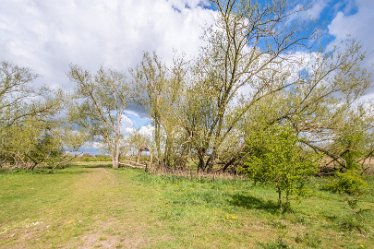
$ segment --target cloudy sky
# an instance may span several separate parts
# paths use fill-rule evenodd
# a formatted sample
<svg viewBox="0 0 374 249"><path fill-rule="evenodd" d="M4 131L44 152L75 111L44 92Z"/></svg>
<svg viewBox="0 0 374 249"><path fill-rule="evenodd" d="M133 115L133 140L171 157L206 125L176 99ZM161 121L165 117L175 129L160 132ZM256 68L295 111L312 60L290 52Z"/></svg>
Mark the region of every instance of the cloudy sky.
<svg viewBox="0 0 374 249"><path fill-rule="evenodd" d="M171 59L175 51L192 56L197 54L202 43L201 36L204 28L214 22L214 10L209 7L208 0L53 0L0 0L0 61L8 61L18 65L32 68L40 76L36 84L43 83L55 88L73 89L73 85L68 79L66 75L70 64L77 64L89 70L97 70L100 66L109 67L117 70L124 71L138 63L144 51L156 51L166 62ZM290 0L295 9L305 9L305 11L295 17L293 22L303 22L306 28L317 28L324 34L324 38L319 41L318 47L326 47L336 44L350 36L360 41L364 47L368 56L366 64L372 67L374 63L374 32L370 32L371 27L374 23L374 0L306 0L302 1ZM147 134L151 129L148 119L140 116L135 111L129 111L124 126L128 131L141 128ZM365 99L374 99L374 94L368 94Z"/></svg>

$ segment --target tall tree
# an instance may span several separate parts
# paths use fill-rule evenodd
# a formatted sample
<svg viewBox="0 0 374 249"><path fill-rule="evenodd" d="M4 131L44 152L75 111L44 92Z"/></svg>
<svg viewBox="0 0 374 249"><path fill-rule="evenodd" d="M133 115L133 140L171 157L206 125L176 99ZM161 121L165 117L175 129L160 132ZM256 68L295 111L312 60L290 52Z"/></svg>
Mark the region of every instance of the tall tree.
<svg viewBox="0 0 374 249"><path fill-rule="evenodd" d="M195 76L195 85L202 85L206 90L200 94L208 95L202 99L209 99L214 106L204 119L208 121L205 125L205 131L201 132L205 137L198 139L203 141L202 146L195 148L199 155L199 168L203 170L211 169L217 160L218 152L241 120L253 105L265 96L281 90L295 83L276 80L289 74L287 70L282 70L281 65L287 61L287 57L283 55L301 43L304 39L297 35L295 30L287 28L285 23L289 16L283 1L270 1L262 4L248 0L242 1L230 0L224 1L214 0L213 2L218 11L218 18L216 27L208 31L206 37L208 44L203 50L194 70ZM243 89L247 89L245 97L238 103Z"/></svg>
<svg viewBox="0 0 374 249"><path fill-rule="evenodd" d="M76 104L71 106L70 113L70 118L89 133L93 139L97 139L106 144L112 158L112 164L113 168L118 168L122 137L121 128L123 125L123 117L129 96L129 90L123 74L115 71L101 69L94 75L87 71L82 69L77 66L72 66L69 74L71 79L77 84L75 96L76 98Z"/></svg>
<svg viewBox="0 0 374 249"><path fill-rule="evenodd" d="M182 158L188 155L197 162L198 169L203 171L210 170L218 165L224 170L233 165L242 163L246 154L245 127L257 122L261 113L267 117L266 124L270 126L276 123L289 123L304 144L337 160L342 158L324 145L326 141L334 137L344 117L351 109L355 101L363 95L370 85L370 75L361 67L364 57L361 48L356 42L345 44L342 49L325 52L306 53L309 57L305 61L295 48L304 44L307 39L300 35L288 21L293 14L284 1L212 0L218 13L215 26L206 31L206 46L202 47L199 56L183 67L180 74L175 74L171 68L164 65L157 56L145 55L141 66L135 72L137 82L147 92L143 95L155 126L155 139L159 160L171 161L166 158Z"/></svg>
<svg viewBox="0 0 374 249"><path fill-rule="evenodd" d="M142 61L140 66L133 71L133 75L137 87L138 97L139 102L145 106L149 113L153 121L154 129L155 127L154 136L154 140L156 147L156 159L160 165L162 157L161 144L161 127L162 129L161 120L161 101L163 92L165 88L166 82L166 67L159 59L156 54L150 55L149 53L145 53Z"/></svg>
<svg viewBox="0 0 374 249"><path fill-rule="evenodd" d="M151 117L155 128L154 135L154 139L157 159L159 164L163 163L166 166L174 166L175 153L174 149L175 145L175 139L177 135L177 128L180 120L179 109L180 99L184 92L185 82L185 74L184 61L181 59L175 59L170 67L167 66L160 60L156 54L145 53L140 66L133 70L134 83L136 83L139 102L145 106Z"/></svg>

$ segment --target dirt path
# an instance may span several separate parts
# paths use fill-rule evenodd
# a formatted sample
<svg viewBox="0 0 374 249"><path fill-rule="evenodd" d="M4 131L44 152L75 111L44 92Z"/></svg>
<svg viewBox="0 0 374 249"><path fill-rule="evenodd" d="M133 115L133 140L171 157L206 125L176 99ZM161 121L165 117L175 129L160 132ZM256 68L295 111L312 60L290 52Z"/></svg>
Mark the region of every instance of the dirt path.
<svg viewBox="0 0 374 249"><path fill-rule="evenodd" d="M76 189L75 196L79 196L79 202L85 206L83 211L90 213L93 218L92 223L88 229L79 236L68 241L62 248L139 248L143 246L147 243L146 231L148 226L146 218L148 212L144 213L144 203L140 197L144 194L144 189L138 186L134 185L130 179L123 179L120 173L110 169L102 168L90 169L91 173L82 179L75 183L73 188Z"/></svg>

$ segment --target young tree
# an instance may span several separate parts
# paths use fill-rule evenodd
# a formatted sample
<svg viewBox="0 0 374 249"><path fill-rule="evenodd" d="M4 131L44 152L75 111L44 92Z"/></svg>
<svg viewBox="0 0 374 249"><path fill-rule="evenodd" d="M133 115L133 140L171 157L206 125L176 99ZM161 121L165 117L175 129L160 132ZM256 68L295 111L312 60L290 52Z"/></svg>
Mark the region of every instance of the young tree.
<svg viewBox="0 0 374 249"><path fill-rule="evenodd" d="M317 171L318 165L312 153L304 151L300 146L297 135L293 129L288 126L275 125L264 130L252 130L248 135L246 139L246 143L249 155L245 164L241 170L257 182L268 183L272 184L275 188L278 195L278 202L279 208L285 211L290 207L290 196L296 191L302 190L308 177Z"/></svg>
<svg viewBox="0 0 374 249"><path fill-rule="evenodd" d="M72 66L69 74L71 79L77 84L75 97L77 101L70 109L70 117L72 121L76 123L90 134L92 138L98 139L106 144L112 158L112 164L113 168L118 168L122 137L121 128L123 125L122 120L129 96L129 90L123 74L110 70L101 69L94 75L87 71L82 69L77 66Z"/></svg>
<svg viewBox="0 0 374 249"><path fill-rule="evenodd" d="M149 142L148 139L138 131L135 132L134 132L128 137L127 141L133 152L136 152L136 162L139 163L141 155L141 151L142 152L150 146L148 146Z"/></svg>

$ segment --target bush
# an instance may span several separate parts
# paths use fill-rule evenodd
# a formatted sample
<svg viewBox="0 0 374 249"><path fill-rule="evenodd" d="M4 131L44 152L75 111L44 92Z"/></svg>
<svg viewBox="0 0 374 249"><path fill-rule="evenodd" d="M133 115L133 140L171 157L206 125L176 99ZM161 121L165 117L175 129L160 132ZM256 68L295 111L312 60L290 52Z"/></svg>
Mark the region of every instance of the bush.
<svg viewBox="0 0 374 249"><path fill-rule="evenodd" d="M359 174L352 171L348 171L344 173L338 173L337 178L331 183L324 187L325 190L328 190L336 193L346 193L350 195L354 195L361 194L368 186L368 185L362 178Z"/></svg>
<svg viewBox="0 0 374 249"><path fill-rule="evenodd" d="M287 244L287 242L280 237L279 236L277 240L273 242L269 242L265 244L261 244L261 247L265 249L288 249L292 248Z"/></svg>
<svg viewBox="0 0 374 249"><path fill-rule="evenodd" d="M360 208L358 204L358 199L349 199L348 198L347 203L349 207L350 214L344 217L339 224L341 229L345 230L350 231L350 232L355 230L361 232L359 233L363 233L367 230L366 229L364 214L369 210Z"/></svg>
<svg viewBox="0 0 374 249"><path fill-rule="evenodd" d="M317 170L316 156L303 150L299 143L296 132L289 126L274 125L268 129L252 132L247 135L246 143L249 156L246 159L244 166L238 169L256 182L269 183L273 185L278 195L278 202L279 208L283 211L288 211L290 207L290 196L296 192L301 193L309 176L315 174Z"/></svg>
<svg viewBox="0 0 374 249"><path fill-rule="evenodd" d="M318 248L320 247L321 241L320 237L315 234L308 232L303 235L298 234L295 239L295 242L298 243L303 243L312 248Z"/></svg>
<svg viewBox="0 0 374 249"><path fill-rule="evenodd" d="M76 158L76 161L92 162L96 162L98 161L102 162L111 161L111 160L110 156L104 155L92 155L86 154Z"/></svg>

